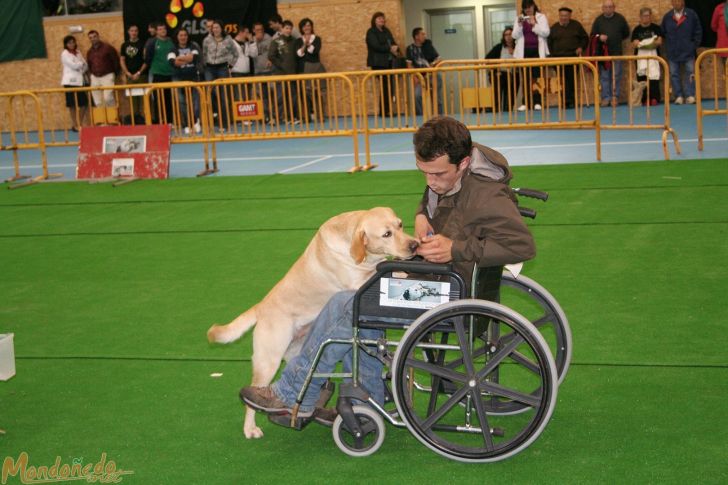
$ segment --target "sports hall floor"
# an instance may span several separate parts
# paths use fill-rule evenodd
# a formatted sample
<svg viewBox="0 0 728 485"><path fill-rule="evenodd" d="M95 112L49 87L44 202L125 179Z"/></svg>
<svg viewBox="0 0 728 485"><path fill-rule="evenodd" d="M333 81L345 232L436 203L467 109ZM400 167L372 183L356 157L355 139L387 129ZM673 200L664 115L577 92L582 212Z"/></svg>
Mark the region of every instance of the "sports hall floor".
<svg viewBox="0 0 728 485"><path fill-rule="evenodd" d="M604 132L603 163L597 163L590 132L477 132L474 139L502 150L515 166L515 185L548 190L549 202L526 202L538 210L538 218L527 221L537 243L538 256L525 264L524 273L546 287L565 309L573 334L573 357L551 420L542 435L521 454L499 463L475 465L445 460L419 443L407 430L388 427L382 448L369 458L354 459L337 450L329 429L314 424L299 432L275 426L259 415L264 439L245 441L241 430L243 411L237 391L250 380L251 334L228 346L208 344L204 334L212 323L226 323L256 302L285 274L323 221L340 212L383 205L393 207L411 232L411 215L423 190L422 176L414 170L410 134L375 138L376 170L359 174L344 173L352 164L350 141L325 139L219 145L221 173L211 177L193 178L202 167L199 147L174 147L170 181L140 181L114 188L110 184L48 183L8 191L0 184L0 333L14 332L17 375L0 386L0 461L27 452L30 466L53 466L53 462L95 464L104 456L126 472L120 483L156 484L381 483L647 484L728 483L728 313L725 302L728 289L728 127L725 118L715 118L706 125L706 151L697 152L694 109L685 105L673 109L673 122L684 152L664 162L659 132ZM51 150L51 172L63 170L72 181L74 150ZM7 152L0 155L0 176L9 177Z"/></svg>

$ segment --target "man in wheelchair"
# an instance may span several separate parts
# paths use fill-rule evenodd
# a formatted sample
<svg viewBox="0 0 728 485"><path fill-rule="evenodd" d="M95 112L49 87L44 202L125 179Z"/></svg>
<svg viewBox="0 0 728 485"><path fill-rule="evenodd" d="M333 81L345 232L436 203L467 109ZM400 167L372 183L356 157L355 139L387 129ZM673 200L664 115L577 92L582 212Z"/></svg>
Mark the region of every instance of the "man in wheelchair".
<svg viewBox="0 0 728 485"><path fill-rule="evenodd" d="M515 197L508 184L513 175L504 156L491 148L473 143L467 126L450 117L436 117L425 123L414 135L416 166L424 174L427 185L415 216L415 235L421 242L417 253L427 261L435 263L450 263L469 286L476 263L479 269L474 295L479 298L498 301L502 265L527 261L535 256L534 241L518 210ZM289 361L277 381L266 387L244 387L239 396L248 405L260 411L277 415L290 414L320 346L328 339L350 339L352 335L352 310L355 291L337 293L327 304L313 323L300 354ZM312 418L329 425L337 411L324 408L331 391L321 392L326 380L322 378L313 378L296 413L299 418ZM366 353L359 353L359 372L361 383L375 401L383 406L385 391L382 375L383 365L377 358ZM316 370L321 373L333 372L338 362L343 362L344 372L350 372L352 364L352 345L334 344L326 348ZM364 339L381 339L382 330L360 329L359 336Z"/></svg>

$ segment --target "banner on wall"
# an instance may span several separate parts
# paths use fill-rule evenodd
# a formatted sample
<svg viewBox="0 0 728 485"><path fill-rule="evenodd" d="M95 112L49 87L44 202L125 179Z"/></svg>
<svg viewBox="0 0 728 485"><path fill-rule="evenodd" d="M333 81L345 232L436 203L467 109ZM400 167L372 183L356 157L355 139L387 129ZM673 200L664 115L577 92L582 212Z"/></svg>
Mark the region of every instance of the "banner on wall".
<svg viewBox="0 0 728 485"><path fill-rule="evenodd" d="M270 17L277 12L277 0L127 0L123 1L123 12L125 31L133 24L138 26L142 35L147 31L146 26L153 21L160 21L165 23L171 34L179 28L185 28L190 34L193 40L201 45L203 39L207 34L207 21L220 20L227 33L233 35L237 34L237 23L251 27L254 22L261 22L267 27L267 22Z"/></svg>
<svg viewBox="0 0 728 485"><path fill-rule="evenodd" d="M43 12L41 0L25 0L23 1L4 1L0 3L3 7L0 19L0 62L38 58L47 58L43 25Z"/></svg>

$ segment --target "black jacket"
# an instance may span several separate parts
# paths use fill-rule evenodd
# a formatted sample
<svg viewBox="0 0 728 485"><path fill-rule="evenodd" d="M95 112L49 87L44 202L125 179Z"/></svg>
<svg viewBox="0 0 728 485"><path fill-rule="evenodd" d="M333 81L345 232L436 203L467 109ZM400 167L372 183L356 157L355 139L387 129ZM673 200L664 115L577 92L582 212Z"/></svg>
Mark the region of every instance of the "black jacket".
<svg viewBox="0 0 728 485"><path fill-rule="evenodd" d="M367 67L388 68L392 67L392 55L390 49L392 45L396 45L393 36L389 30L385 27L381 31L374 26L368 30L366 35L367 53Z"/></svg>

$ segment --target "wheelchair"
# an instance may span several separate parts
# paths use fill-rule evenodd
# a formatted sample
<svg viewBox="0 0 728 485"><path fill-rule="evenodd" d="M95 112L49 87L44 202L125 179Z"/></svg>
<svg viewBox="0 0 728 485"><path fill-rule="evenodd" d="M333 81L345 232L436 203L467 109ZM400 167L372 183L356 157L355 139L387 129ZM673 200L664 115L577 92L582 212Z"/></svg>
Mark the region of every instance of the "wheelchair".
<svg viewBox="0 0 728 485"><path fill-rule="evenodd" d="M351 382L340 383L336 407L338 414L332 425L333 439L340 450L353 457L363 457L377 452L384 440L387 422L396 427L406 428L424 445L444 457L463 462L483 463L503 460L520 452L536 440L545 428L554 410L559 385L566 376L571 358L571 333L567 318L555 298L534 280L505 270L500 281L500 300L516 307L468 296L464 280L451 266L420 261L387 261L379 264L376 273L355 294L353 308L353 338L324 342L319 350L300 392L288 425L300 430L309 420L297 418L297 410L313 377L351 378ZM385 405L378 404L359 381L358 360L362 351L384 362ZM352 372L317 373L316 368L327 344L352 344ZM359 338L359 329L380 329L385 337L376 340ZM528 217L535 215L522 208L521 213ZM470 287L475 289L477 270Z"/></svg>

